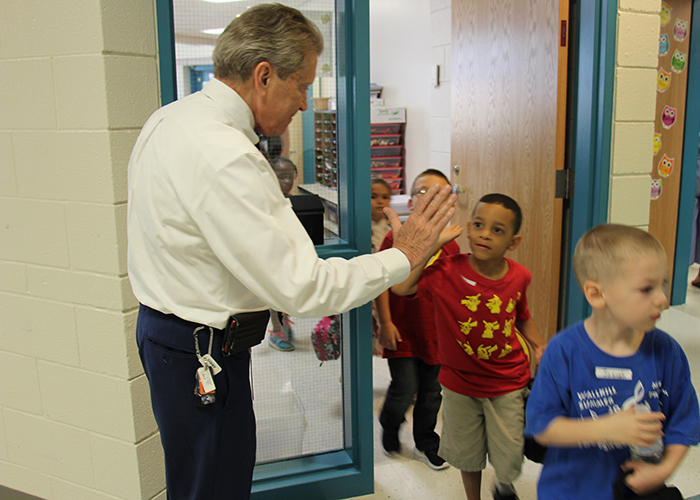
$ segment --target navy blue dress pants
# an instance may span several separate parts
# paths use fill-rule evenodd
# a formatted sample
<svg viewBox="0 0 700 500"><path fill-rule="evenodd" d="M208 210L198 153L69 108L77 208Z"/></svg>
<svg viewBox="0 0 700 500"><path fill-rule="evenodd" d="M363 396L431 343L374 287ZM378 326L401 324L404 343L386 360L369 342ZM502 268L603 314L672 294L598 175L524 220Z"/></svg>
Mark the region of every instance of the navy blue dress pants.
<svg viewBox="0 0 700 500"><path fill-rule="evenodd" d="M165 454L167 500L249 500L255 461L256 430L249 377L250 353L246 351L226 357L221 354L222 330L214 330L212 356L223 370L213 378L216 385L216 402L206 407L196 407L194 394L196 370L201 366L196 355L193 332L199 325L172 315L161 313L141 304L137 324L137 339L141 360L150 385L152 405ZM210 331L206 328L198 332L200 351L202 355L208 352Z"/></svg>

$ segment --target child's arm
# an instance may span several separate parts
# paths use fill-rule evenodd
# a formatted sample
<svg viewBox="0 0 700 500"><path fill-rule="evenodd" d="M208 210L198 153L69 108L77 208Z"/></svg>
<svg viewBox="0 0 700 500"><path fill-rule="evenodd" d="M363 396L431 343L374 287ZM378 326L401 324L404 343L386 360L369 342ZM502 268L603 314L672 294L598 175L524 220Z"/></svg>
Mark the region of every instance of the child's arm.
<svg viewBox="0 0 700 500"><path fill-rule="evenodd" d="M527 320L522 322L516 322L516 327L523 335L528 342L533 347L535 360L538 365L546 347L547 343L541 335L537 326L532 317Z"/></svg>
<svg viewBox="0 0 700 500"><path fill-rule="evenodd" d="M627 461L621 466L624 471L632 470L625 480L628 486L638 495L647 495L659 489L672 474L680 463L688 450L688 446L677 444L671 444L665 450L663 459L660 463L655 464L639 461Z"/></svg>
<svg viewBox="0 0 700 500"><path fill-rule="evenodd" d="M397 343L402 341L400 334L398 330L392 321L389 303L389 292L387 289L375 299L375 303L378 317L379 335L379 341L382 346L391 350L396 350L397 346Z"/></svg>
<svg viewBox="0 0 700 500"><path fill-rule="evenodd" d="M637 413L635 407L615 413L610 413L596 419L583 419L564 417L558 417L552 420L543 432L535 436L536 440L546 446L573 447L581 445L603 443L615 443L625 445L649 446L655 442L658 437L663 435L661 421L665 420L665 415L660 412Z"/></svg>
<svg viewBox="0 0 700 500"><path fill-rule="evenodd" d="M463 227L456 225L452 225L445 228L441 233L435 246L430 254L430 257L421 264L412 270L408 278L403 282L391 287L391 291L396 294L402 296L415 294L417 291L417 285L422 272L430 258L443 246L456 238L463 233Z"/></svg>
<svg viewBox="0 0 700 500"><path fill-rule="evenodd" d="M421 264L423 265L418 266L412 270L408 277L405 281L391 287L391 291L396 294L402 296L415 294L417 291L417 285L421 274L424 268L425 263Z"/></svg>

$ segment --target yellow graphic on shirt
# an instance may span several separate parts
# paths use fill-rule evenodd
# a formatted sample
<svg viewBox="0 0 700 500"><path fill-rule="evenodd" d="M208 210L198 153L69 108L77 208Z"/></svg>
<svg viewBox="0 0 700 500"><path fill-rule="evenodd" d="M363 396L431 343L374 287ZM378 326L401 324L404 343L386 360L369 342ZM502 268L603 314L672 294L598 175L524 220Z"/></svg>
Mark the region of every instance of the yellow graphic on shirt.
<svg viewBox="0 0 700 500"><path fill-rule="evenodd" d="M516 301L519 301L521 297L521 292L517 292Z"/></svg>
<svg viewBox="0 0 700 500"><path fill-rule="evenodd" d="M462 300L461 303L463 305L473 312L476 312L478 306L481 302L479 298L481 294L480 293L474 296L465 296L465 300Z"/></svg>
<svg viewBox="0 0 700 500"><path fill-rule="evenodd" d="M469 343L470 342L462 342L458 340L457 341L457 342L463 349L470 356L474 354L474 352L472 348Z"/></svg>
<svg viewBox="0 0 700 500"><path fill-rule="evenodd" d="M513 312L513 309L514 311L516 305L516 301L512 298L511 299L510 297L509 302L506 308L506 312L509 313Z"/></svg>
<svg viewBox="0 0 700 500"><path fill-rule="evenodd" d="M428 262L425 266L424 268L426 268L433 264L440 256L442 252L442 247Z"/></svg>
<svg viewBox="0 0 700 500"><path fill-rule="evenodd" d="M513 351L513 349L510 345L506 344L504 348L501 351L498 357L499 359L505 356L511 352Z"/></svg>
<svg viewBox="0 0 700 500"><path fill-rule="evenodd" d="M505 337L509 337L512 333L513 329L513 326L515 322L515 318L510 318L512 319L506 319L504 325L503 333Z"/></svg>
<svg viewBox="0 0 700 500"><path fill-rule="evenodd" d="M477 357L481 359L488 360L493 352L498 349L498 345L486 346L485 347L482 343L477 349Z"/></svg>
<svg viewBox="0 0 700 500"><path fill-rule="evenodd" d="M484 325L484 333L482 334L482 338L493 338L494 336L494 331L500 329L500 325L499 325L498 321L491 322L483 321Z"/></svg>
<svg viewBox="0 0 700 500"><path fill-rule="evenodd" d="M478 322L469 318L466 322L458 321L458 322L460 326L460 330L464 335L468 335L472 329L476 326L477 326Z"/></svg>
<svg viewBox="0 0 700 500"><path fill-rule="evenodd" d="M492 314L500 314L501 311L500 308L502 304L502 300L496 295L493 296L493 297L486 302L486 305Z"/></svg>

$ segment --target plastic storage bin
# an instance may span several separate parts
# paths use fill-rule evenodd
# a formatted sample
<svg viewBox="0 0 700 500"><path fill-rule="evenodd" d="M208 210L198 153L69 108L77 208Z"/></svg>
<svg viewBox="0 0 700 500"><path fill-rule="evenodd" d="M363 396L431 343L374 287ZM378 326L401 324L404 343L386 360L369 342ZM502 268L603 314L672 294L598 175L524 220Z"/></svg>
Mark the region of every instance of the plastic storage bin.
<svg viewBox="0 0 700 500"><path fill-rule="evenodd" d="M392 167L399 167L403 159L400 155L396 157L381 157L371 158L371 168Z"/></svg>
<svg viewBox="0 0 700 500"><path fill-rule="evenodd" d="M268 462L302 455L303 449L303 440L307 425L304 409L298 396L294 390L274 392L256 391L254 403L257 425L257 442L256 463Z"/></svg>
<svg viewBox="0 0 700 500"><path fill-rule="evenodd" d="M375 135L371 136L371 146L395 146L400 144L401 136L400 134L393 134L389 135Z"/></svg>
<svg viewBox="0 0 700 500"><path fill-rule="evenodd" d="M377 146L371 147L371 157L393 157L401 155L402 150L402 146Z"/></svg>
<svg viewBox="0 0 700 500"><path fill-rule="evenodd" d="M373 177L380 177L385 180L388 181L392 179L400 178L402 173L402 167L381 167L379 168L372 168L371 173Z"/></svg>
<svg viewBox="0 0 700 500"><path fill-rule="evenodd" d="M402 123L391 123L387 124L370 124L370 131L371 135L381 135L396 134L400 134L401 130Z"/></svg>

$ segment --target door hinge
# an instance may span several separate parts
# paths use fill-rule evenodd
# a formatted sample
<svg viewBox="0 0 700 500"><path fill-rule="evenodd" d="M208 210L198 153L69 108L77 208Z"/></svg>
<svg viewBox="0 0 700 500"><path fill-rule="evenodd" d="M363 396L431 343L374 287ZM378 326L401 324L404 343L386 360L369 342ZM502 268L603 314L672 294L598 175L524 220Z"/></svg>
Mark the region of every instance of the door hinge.
<svg viewBox="0 0 700 500"><path fill-rule="evenodd" d="M574 192L574 171L569 169L556 170L556 177L555 198L568 199L573 198Z"/></svg>

